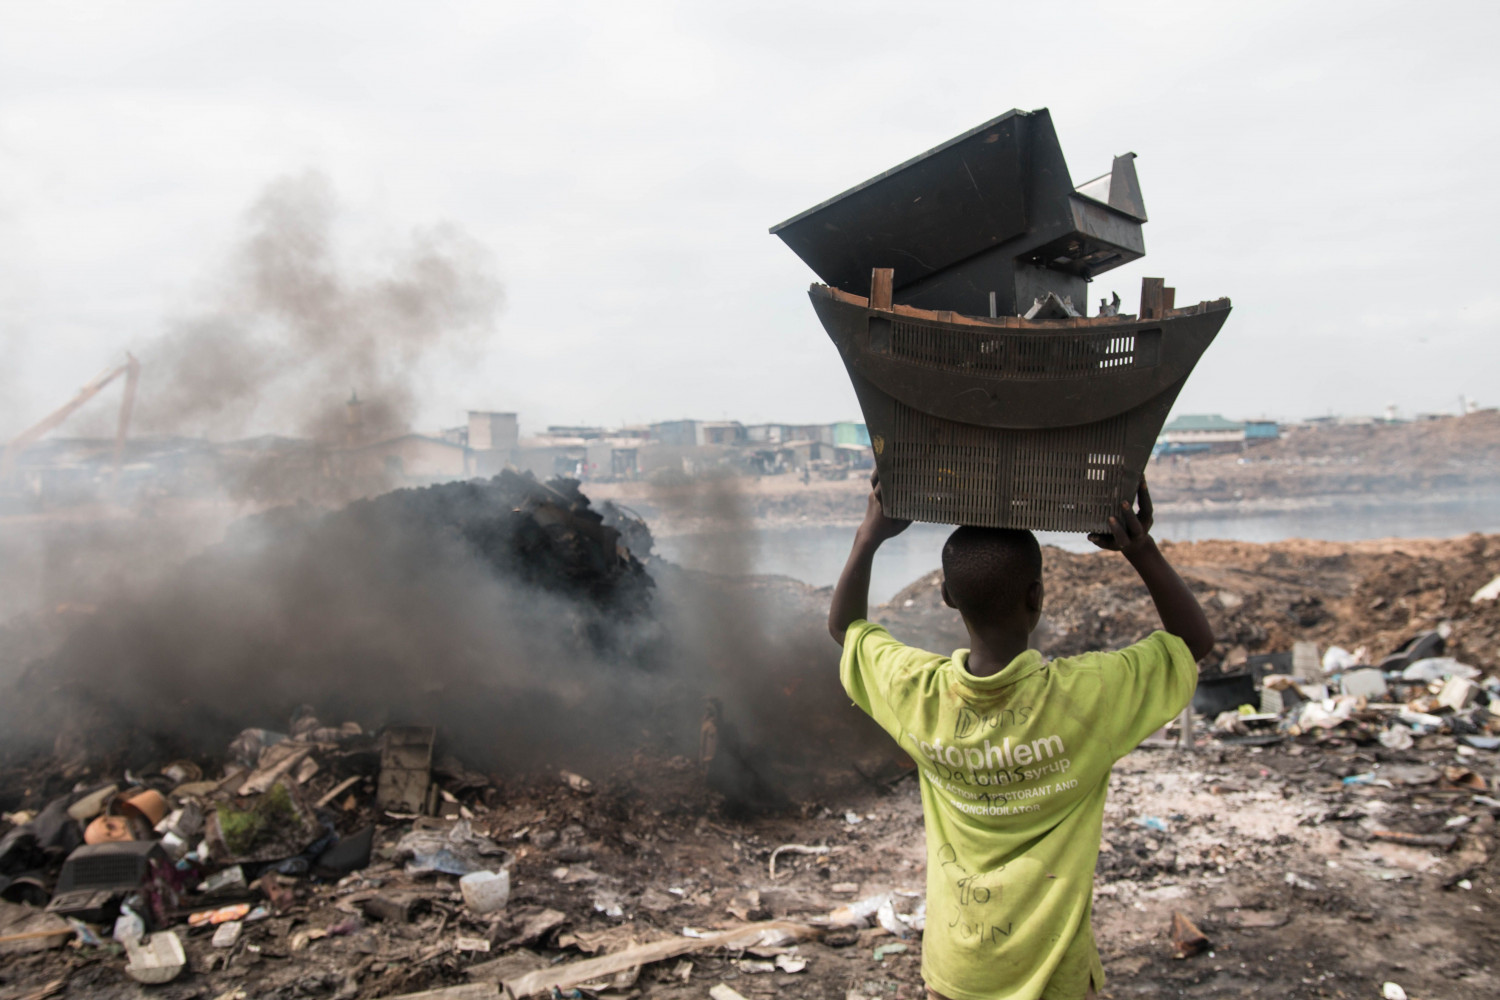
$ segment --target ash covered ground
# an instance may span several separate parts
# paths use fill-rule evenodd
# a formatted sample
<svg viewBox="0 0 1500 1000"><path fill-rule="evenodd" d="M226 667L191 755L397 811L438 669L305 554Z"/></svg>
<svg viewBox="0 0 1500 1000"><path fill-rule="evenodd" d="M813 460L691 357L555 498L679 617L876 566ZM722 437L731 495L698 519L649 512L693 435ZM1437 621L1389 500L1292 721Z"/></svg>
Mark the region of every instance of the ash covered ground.
<svg viewBox="0 0 1500 1000"><path fill-rule="evenodd" d="M383 997L448 987L455 996L496 996L538 968L561 980L576 963L695 933L753 927L753 936L578 981L602 995L692 998L723 982L745 996L918 997L923 854L915 772L845 700L836 682L837 649L822 630L828 592L782 579L685 572L638 552L569 485L507 481L395 493L336 512L271 511L150 586L89 608L56 609L9 622L2 836L13 846L53 803L74 804L102 785L162 791L168 805L235 819L279 787L306 820L290 847L220 841L198 856L199 832L185 837L173 897L153 921L184 944L186 967L164 986L137 984L110 922L80 927L36 911L54 891L70 835L7 854L6 923L0 939L0 997ZM1415 997L1491 997L1500 985L1495 835L1500 755L1484 745L1488 694L1481 687L1460 712L1430 705L1439 683L1398 685L1326 727L1265 726L1262 746L1200 729L1193 750L1177 748L1174 734L1127 757L1113 777L1094 912L1112 996L1374 996L1391 980ZM1500 569L1500 536L1439 541L1172 545L1167 552L1205 604L1219 640L1209 672L1306 640L1384 656L1420 633L1446 626L1446 654L1488 676L1499 666L1500 602L1470 600ZM1146 594L1119 557L1048 550L1043 651L1052 656L1132 641L1156 625ZM401 726L435 726L428 798L414 811L380 804L389 738ZM876 612L904 640L942 650L962 645L961 625L923 578ZM510 901L488 914L466 900L455 873L467 867L510 871ZM1174 912L1190 918L1212 944L1179 960L1169 929ZM369 862L345 872L323 853L370 831ZM1408 727L1410 744L1386 737L1412 703L1442 724ZM421 871L433 834L455 845L449 871ZM243 878L211 895L198 885L236 867Z"/></svg>

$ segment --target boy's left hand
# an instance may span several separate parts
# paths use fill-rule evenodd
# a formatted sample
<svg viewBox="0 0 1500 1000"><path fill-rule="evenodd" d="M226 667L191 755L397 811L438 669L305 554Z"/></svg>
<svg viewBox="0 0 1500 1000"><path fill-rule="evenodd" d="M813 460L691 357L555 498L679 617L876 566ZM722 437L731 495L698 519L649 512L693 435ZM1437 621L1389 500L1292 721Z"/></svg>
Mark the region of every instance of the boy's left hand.
<svg viewBox="0 0 1500 1000"><path fill-rule="evenodd" d="M1088 535L1089 540L1099 547L1111 551L1119 551L1127 557L1152 543L1149 533L1153 523L1153 508L1146 482L1143 477L1138 487L1137 497L1139 514L1128 503L1123 503L1118 514L1109 518L1110 533L1095 532Z"/></svg>
<svg viewBox="0 0 1500 1000"><path fill-rule="evenodd" d="M907 529L912 522L908 520L892 518L885 514L882 505L881 488L878 478L878 473L871 473L871 490L867 502L867 507L861 531L873 540L879 542L895 536Z"/></svg>

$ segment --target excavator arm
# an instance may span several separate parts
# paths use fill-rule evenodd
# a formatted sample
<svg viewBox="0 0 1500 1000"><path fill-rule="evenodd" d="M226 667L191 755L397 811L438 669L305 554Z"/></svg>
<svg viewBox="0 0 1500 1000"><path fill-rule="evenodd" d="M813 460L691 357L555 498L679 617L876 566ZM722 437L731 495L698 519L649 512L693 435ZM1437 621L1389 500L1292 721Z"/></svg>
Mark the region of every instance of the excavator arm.
<svg viewBox="0 0 1500 1000"><path fill-rule="evenodd" d="M125 396L122 402L114 450L114 476L118 476L125 438L132 413L140 366L138 360L128 354L126 363L101 374L87 384L67 403L18 435L7 444L0 456L0 480L12 473L16 462L22 452L65 421L71 415L121 375L126 377Z"/></svg>

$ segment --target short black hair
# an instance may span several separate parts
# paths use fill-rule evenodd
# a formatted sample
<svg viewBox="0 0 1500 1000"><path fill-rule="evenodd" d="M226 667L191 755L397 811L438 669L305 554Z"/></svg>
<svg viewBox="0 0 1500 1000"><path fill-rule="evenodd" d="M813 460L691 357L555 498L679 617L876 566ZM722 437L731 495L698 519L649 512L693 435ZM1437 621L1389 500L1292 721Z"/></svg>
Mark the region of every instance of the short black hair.
<svg viewBox="0 0 1500 1000"><path fill-rule="evenodd" d="M964 526L956 529L949 537L942 550L942 567L949 598L957 609L967 617L1003 614L1024 603L1031 584L1041 579L1042 559L1039 544L1030 530Z"/></svg>

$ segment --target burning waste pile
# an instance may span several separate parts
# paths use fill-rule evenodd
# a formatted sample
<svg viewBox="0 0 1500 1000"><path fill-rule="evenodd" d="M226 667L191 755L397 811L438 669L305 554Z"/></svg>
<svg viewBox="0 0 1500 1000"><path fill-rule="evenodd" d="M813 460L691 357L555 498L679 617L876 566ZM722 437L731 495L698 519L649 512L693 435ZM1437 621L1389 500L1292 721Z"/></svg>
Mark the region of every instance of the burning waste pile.
<svg viewBox="0 0 1500 1000"><path fill-rule="evenodd" d="M755 948L780 971L798 967L795 944L809 929L773 920L757 901L731 931L654 942L650 955L620 964L638 915L659 915L697 899L697 878L658 887L622 868L622 852L648 865L652 841L700 830L712 804L788 805L773 757L755 750L783 720L756 724L786 702L805 663L798 637L752 649L744 637L765 627L750 593L710 594L699 576L660 563L648 574L649 530L612 504L597 513L569 479L546 483L508 471L492 480L399 491L329 512L287 507L246 520L157 589L100 605L49 655L30 664L6 696L0 773L0 951L8 966L0 981L89 996L192 976L217 995L236 983L255 982L254 996L384 996L462 979L524 997L562 983L628 986L643 965L695 951ZM844 706L781 758L859 744L856 717ZM762 702L728 684L704 637L739 644L752 684L773 690ZM536 945L608 957L611 969L549 970ZM827 712L817 696L801 699L804 712Z"/></svg>

